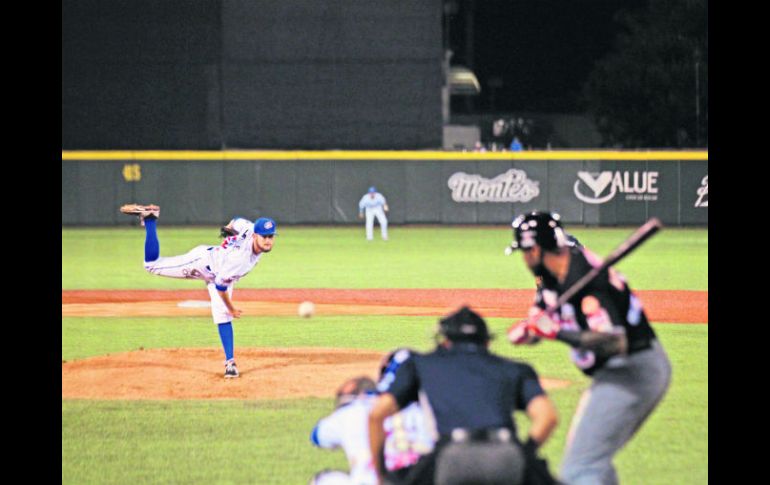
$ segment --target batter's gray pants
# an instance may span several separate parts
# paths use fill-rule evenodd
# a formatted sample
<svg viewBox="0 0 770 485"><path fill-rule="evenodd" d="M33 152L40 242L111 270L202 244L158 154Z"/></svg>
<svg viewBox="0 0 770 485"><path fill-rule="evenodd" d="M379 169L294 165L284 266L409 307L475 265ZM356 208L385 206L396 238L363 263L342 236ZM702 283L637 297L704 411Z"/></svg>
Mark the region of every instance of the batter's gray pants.
<svg viewBox="0 0 770 485"><path fill-rule="evenodd" d="M487 484L508 485L518 485L522 483L525 463L523 452L519 446L509 442L500 443L481 442L449 443L439 452L436 464L435 485Z"/></svg>
<svg viewBox="0 0 770 485"><path fill-rule="evenodd" d="M567 447L561 470L561 480L569 485L613 485L619 483L612 461L615 453L627 443L662 399L670 383L671 369L668 357L660 344L654 340L652 348L629 355L612 357L605 366L594 374L592 385L583 394L572 422L567 440Z"/></svg>

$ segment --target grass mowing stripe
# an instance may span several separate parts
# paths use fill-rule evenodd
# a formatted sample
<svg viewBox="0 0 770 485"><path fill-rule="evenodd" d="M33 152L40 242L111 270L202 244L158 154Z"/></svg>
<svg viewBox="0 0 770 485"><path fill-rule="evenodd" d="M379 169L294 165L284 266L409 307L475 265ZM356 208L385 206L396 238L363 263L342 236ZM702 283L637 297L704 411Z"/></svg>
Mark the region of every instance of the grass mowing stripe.
<svg viewBox="0 0 770 485"><path fill-rule="evenodd" d="M275 401L176 401L172 402L62 401L62 483L263 483L304 484L314 472L326 467L345 468L343 453L314 449L307 438L316 420L332 410L331 388L330 398ZM615 461L623 484L695 484L708 482L708 327L704 325L669 325L655 324L655 328L672 361L674 372L671 388L661 405L629 445L620 452ZM560 414L561 424L543 451L554 470L558 470L569 424L580 394L590 382L569 363L564 345L546 342L532 347L512 347L499 338L491 345L494 351L530 362L541 376L566 379L575 382L571 387L549 391ZM408 317L405 322L394 322L387 316L356 328L370 332L373 326L390 326L389 334L400 335L398 346L408 342L423 343L422 350L433 346L424 332L424 318ZM272 327L284 346L302 346L305 342L299 332L289 331L290 321L281 327L264 321L244 326L250 330L241 332L242 339L247 341ZM348 332L358 324L353 317L341 317L339 321L316 322L348 330L339 332L338 347L356 347L360 338ZM182 325L155 336L160 347L176 346L177 332L195 335ZM127 327L137 327L130 331L141 335L146 328L139 319L121 319L117 341L126 337ZM66 331L94 329L98 319L65 319ZM499 333L509 324L505 319L490 319L491 331ZM365 348L390 350L391 344L372 341ZM526 418L517 417L521 436L527 431ZM174 323L159 321L153 325L174 327ZM297 319L297 323L311 325L313 321ZM200 322L200 332L207 333L204 322Z"/></svg>
<svg viewBox="0 0 770 485"><path fill-rule="evenodd" d="M409 317L386 317L330 316L307 319L296 317L244 317L233 323L236 353L239 347L345 347L371 349L387 351L411 341L417 349L424 350L432 345L431 334L436 319ZM136 350L140 348L213 347L219 346L220 342L216 327L208 317L120 318L75 317L62 319L62 358L68 360L112 353Z"/></svg>
<svg viewBox="0 0 770 485"><path fill-rule="evenodd" d="M503 248L511 241L511 230L506 226L498 228L457 228L393 227L390 241L366 241L361 227L280 227L274 250L263 258L253 272L238 283L239 287L256 288L532 288L532 277L519 256L504 257ZM162 278L147 274L143 268L144 229L135 228L62 229L62 289L133 289L137 288L186 289L202 288L202 282ZM617 266L630 280L634 289L708 289L708 230L702 229L666 228ZM199 244L218 244L218 228L161 227L159 231L162 255L181 255ZM633 232L633 228L595 228L577 227L569 230L601 257L607 254Z"/></svg>
<svg viewBox="0 0 770 485"><path fill-rule="evenodd" d="M280 318L262 317L241 318L234 323L235 345L236 354L239 347L337 347L379 350L384 353L400 346L408 346L419 351L426 351L434 347L433 333L437 319L425 317L355 316L323 316L310 319L287 317ZM80 359L111 353L133 351L144 348L218 347L220 342L217 330L208 318L115 318L80 317L62 319L62 358L66 360ZM489 329L496 337L491 344L491 350L505 356L532 362L543 376L580 380L583 376L568 359L566 346L548 341L535 346L510 346L504 336L512 321L504 318L488 318ZM703 333L708 331L705 325L655 325L657 332L675 328L678 335L699 349ZM671 362L675 366L683 366L688 373L690 364L686 358L674 355Z"/></svg>
<svg viewBox="0 0 770 485"><path fill-rule="evenodd" d="M229 483L236 484L304 484L317 471L323 468L345 468L346 460L341 454L315 449L310 442L310 432L318 417L329 411L332 400L306 399L296 401L250 402L231 401L219 402L193 401L149 402L62 401L62 484L186 483L191 484Z"/></svg>

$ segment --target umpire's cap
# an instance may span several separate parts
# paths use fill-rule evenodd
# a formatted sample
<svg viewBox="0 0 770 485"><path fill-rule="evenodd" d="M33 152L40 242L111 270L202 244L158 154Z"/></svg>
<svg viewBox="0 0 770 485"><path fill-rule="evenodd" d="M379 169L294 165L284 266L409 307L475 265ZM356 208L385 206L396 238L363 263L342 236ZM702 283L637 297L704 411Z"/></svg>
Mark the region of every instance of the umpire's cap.
<svg viewBox="0 0 770 485"><path fill-rule="evenodd" d="M467 342L484 343L488 342L493 336L489 333L487 325L481 316L465 305L460 310L444 318L439 321L439 334L454 342L467 341Z"/></svg>
<svg viewBox="0 0 770 485"><path fill-rule="evenodd" d="M511 245L511 249L519 249L526 250L538 245L545 250L553 251L566 246L570 245L565 232L561 224L559 214L555 213L535 211L515 218L512 223L514 239Z"/></svg>
<svg viewBox="0 0 770 485"><path fill-rule="evenodd" d="M258 219L257 220L254 225L254 232L259 235L263 236L274 235L276 232L276 222L272 219L263 217Z"/></svg>
<svg viewBox="0 0 770 485"><path fill-rule="evenodd" d="M336 393L335 404L335 408L351 402L357 397L362 394L376 392L376 384L370 377L363 376L362 376L346 380L338 389Z"/></svg>

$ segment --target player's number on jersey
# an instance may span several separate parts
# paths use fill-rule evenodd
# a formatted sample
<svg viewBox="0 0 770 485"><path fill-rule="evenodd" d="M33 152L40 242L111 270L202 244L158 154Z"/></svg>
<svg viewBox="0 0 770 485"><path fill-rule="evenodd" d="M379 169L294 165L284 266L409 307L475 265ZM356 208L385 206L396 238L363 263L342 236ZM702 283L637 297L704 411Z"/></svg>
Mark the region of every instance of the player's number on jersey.
<svg viewBox="0 0 770 485"><path fill-rule="evenodd" d="M123 176L126 182L137 182L141 180L141 166L138 164L126 164L123 168Z"/></svg>

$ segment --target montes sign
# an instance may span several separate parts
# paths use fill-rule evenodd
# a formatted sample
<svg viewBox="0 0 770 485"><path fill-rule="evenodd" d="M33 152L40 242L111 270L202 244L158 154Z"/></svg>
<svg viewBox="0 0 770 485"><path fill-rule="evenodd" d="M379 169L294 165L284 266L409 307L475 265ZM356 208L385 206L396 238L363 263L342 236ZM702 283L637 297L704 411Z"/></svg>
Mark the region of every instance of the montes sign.
<svg viewBox="0 0 770 485"><path fill-rule="evenodd" d="M492 179L488 179L476 174L467 174L463 172L457 172L450 176L447 183L452 192L452 199L456 202L527 202L540 195L539 182L528 179L524 170L511 169L506 172Z"/></svg>

